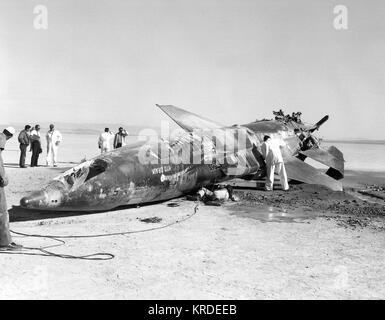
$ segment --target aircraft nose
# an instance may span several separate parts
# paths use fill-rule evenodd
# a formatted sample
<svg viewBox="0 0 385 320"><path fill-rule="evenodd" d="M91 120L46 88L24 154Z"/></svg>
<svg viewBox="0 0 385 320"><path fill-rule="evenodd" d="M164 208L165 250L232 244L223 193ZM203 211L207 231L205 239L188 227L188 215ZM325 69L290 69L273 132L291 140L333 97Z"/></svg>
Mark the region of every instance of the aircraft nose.
<svg viewBox="0 0 385 320"><path fill-rule="evenodd" d="M56 182L41 190L32 192L32 193L24 197L20 201L20 206L24 208L31 209L39 209L48 210L57 208L62 205L64 194L63 189L61 184Z"/></svg>
<svg viewBox="0 0 385 320"><path fill-rule="evenodd" d="M20 200L20 203L21 207L26 208L38 208L42 206L46 203L47 203L47 196L45 192L41 191L35 191L29 195L24 197Z"/></svg>

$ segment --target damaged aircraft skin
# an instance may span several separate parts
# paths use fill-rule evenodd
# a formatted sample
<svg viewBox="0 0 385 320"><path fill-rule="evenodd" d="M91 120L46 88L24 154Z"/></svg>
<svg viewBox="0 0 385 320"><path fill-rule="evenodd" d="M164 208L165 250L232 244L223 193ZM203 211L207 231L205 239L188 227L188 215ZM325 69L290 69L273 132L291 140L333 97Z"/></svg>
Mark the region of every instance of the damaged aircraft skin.
<svg viewBox="0 0 385 320"><path fill-rule="evenodd" d="M156 105L184 129L184 133L171 142L160 139L156 141L141 141L100 155L80 164L58 176L41 190L34 192L20 200L21 207L31 209L62 211L103 211L126 205L137 205L171 199L211 185L235 178L254 180L264 178L265 168L260 149L265 134L284 141L283 153L287 174L290 179L306 183L323 185L333 190L342 191L342 185L338 180L344 177L344 161L342 153L335 147L324 149L317 143L306 144L307 138L317 139L311 134L327 120L327 116L313 126L294 121L271 120L257 121L245 125L223 126L215 122L171 105ZM329 166L325 174L304 162L306 156ZM298 136L298 128L303 135Z"/></svg>

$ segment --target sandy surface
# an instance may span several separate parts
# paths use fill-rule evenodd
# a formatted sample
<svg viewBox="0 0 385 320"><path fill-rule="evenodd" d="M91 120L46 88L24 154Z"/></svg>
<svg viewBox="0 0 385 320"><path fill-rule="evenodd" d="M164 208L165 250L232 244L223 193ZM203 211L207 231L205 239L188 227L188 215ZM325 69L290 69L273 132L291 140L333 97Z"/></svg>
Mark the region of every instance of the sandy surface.
<svg viewBox="0 0 385 320"><path fill-rule="evenodd" d="M385 259L384 203L382 199L361 196L357 191L369 184L384 184L384 174L348 172L345 181L346 192L335 193L316 186L296 185L288 192L267 192L249 189L235 191L242 201L227 203L220 207L207 206L182 199L136 208L129 208L94 214L29 212L18 207L19 199L28 192L38 188L71 164L62 163L60 168L36 168L20 169L11 164L6 169L10 179L10 186L6 189L11 219L11 228L17 232L45 235L90 235L143 230L166 226L156 230L105 237L65 239L65 245L49 248L52 252L77 256L101 252L115 254L114 260L91 261L39 256L39 251L28 250L23 253L0 254L1 284L0 298L63 299L299 299L342 299L385 298L385 272L383 266ZM44 247L59 244L54 239L26 237L14 235L14 241L29 247ZM158 222L150 223L144 219L155 217Z"/></svg>

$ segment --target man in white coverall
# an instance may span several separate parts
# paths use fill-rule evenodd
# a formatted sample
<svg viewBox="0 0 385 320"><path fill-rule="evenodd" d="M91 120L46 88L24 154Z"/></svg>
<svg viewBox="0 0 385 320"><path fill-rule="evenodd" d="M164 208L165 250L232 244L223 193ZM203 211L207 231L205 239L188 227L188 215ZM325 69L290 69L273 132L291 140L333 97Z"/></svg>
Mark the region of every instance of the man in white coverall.
<svg viewBox="0 0 385 320"><path fill-rule="evenodd" d="M101 148L101 153L104 153L112 150L112 144L114 137L113 133L110 132L109 128L105 128L105 130L104 132L100 134L98 143L100 150Z"/></svg>
<svg viewBox="0 0 385 320"><path fill-rule="evenodd" d="M51 166L52 165L57 168L57 158L59 145L62 140L62 136L60 132L57 129L56 131L53 124L50 124L50 129L47 133L46 135L47 143L47 157L46 162L47 166Z"/></svg>
<svg viewBox="0 0 385 320"><path fill-rule="evenodd" d="M285 167L280 147L284 145L283 143L278 140L272 140L269 135L264 137L264 142L261 147L262 151L262 155L266 162L267 176L266 175L265 189L269 191L273 190L274 176L275 171L280 176L280 180L281 184L283 190L288 190L289 188Z"/></svg>

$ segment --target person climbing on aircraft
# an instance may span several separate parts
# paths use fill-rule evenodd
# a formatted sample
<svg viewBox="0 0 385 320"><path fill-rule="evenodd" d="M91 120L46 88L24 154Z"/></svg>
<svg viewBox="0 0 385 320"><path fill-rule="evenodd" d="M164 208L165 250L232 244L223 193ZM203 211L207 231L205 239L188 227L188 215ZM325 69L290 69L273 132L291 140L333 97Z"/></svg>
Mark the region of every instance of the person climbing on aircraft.
<svg viewBox="0 0 385 320"><path fill-rule="evenodd" d="M289 188L287 176L283 159L282 154L280 147L284 145L279 140L273 139L267 135L264 138L264 142L261 147L262 151L263 158L265 159L266 163L267 172L265 186L265 190L269 191L273 190L274 177L274 173L277 172L280 177L281 186L283 190L288 190Z"/></svg>

